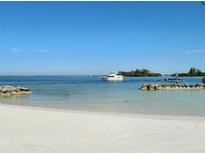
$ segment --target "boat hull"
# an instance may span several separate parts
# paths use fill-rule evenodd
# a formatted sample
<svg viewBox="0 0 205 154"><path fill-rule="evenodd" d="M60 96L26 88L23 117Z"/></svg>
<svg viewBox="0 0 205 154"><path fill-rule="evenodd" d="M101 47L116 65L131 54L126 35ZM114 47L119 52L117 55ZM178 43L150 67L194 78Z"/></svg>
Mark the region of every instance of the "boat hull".
<svg viewBox="0 0 205 154"><path fill-rule="evenodd" d="M122 81L124 79L122 78L108 78L110 77L106 78L105 80L110 81Z"/></svg>

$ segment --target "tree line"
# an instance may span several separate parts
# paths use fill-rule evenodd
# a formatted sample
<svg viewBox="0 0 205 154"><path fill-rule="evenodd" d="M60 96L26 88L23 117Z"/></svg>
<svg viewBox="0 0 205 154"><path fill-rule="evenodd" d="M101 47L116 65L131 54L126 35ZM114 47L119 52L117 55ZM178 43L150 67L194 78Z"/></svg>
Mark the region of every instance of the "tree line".
<svg viewBox="0 0 205 154"><path fill-rule="evenodd" d="M197 68L193 67L191 68L190 69L187 73L178 73L179 76L205 76L205 72L204 72Z"/></svg>
<svg viewBox="0 0 205 154"><path fill-rule="evenodd" d="M149 71L151 70L145 69L135 69L137 70L127 71L129 72L121 71L119 72L124 76L136 76L147 77L145 76L149 77L153 77L160 76L162 75L160 73L156 73Z"/></svg>
<svg viewBox="0 0 205 154"><path fill-rule="evenodd" d="M139 69L128 71L120 71L120 72L123 76L138 77L155 77L162 76L161 73L153 72L147 69L142 68L144 69ZM197 68L193 67L191 67L188 72L184 73L177 73L179 77L180 76L182 77L185 76L183 77L188 76L205 76L205 72L204 72ZM174 76L177 74L172 74L170 75Z"/></svg>

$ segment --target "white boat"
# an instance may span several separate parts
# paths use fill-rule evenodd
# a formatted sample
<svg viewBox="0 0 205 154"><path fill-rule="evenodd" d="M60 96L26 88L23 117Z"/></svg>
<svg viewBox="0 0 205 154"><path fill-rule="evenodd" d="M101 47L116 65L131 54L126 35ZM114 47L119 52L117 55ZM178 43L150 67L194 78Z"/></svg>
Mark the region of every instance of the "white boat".
<svg viewBox="0 0 205 154"><path fill-rule="evenodd" d="M123 77L121 73L117 72L111 72L110 74L102 78L102 79L110 81L114 81L123 80Z"/></svg>

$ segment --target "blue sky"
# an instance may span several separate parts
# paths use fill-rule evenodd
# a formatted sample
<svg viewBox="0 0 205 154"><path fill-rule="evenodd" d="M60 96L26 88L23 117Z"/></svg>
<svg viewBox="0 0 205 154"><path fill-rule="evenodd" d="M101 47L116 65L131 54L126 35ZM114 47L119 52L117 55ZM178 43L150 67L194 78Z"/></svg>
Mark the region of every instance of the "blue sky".
<svg viewBox="0 0 205 154"><path fill-rule="evenodd" d="M43 74L103 74L111 71L124 70L130 70L138 68L147 68L153 71L162 73L186 71L193 66L197 67L205 71L205 6L200 2L0 2L0 75Z"/></svg>

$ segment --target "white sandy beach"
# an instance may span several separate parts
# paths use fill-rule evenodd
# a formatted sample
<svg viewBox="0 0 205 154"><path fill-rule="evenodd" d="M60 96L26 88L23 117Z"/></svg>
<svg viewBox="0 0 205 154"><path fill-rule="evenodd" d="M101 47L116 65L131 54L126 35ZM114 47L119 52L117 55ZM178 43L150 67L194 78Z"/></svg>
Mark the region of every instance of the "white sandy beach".
<svg viewBox="0 0 205 154"><path fill-rule="evenodd" d="M141 115L113 114L109 114L74 111L62 111L58 110L28 107L8 105L0 104L0 152L205 152L205 118L201 117L191 117L161 116Z"/></svg>

